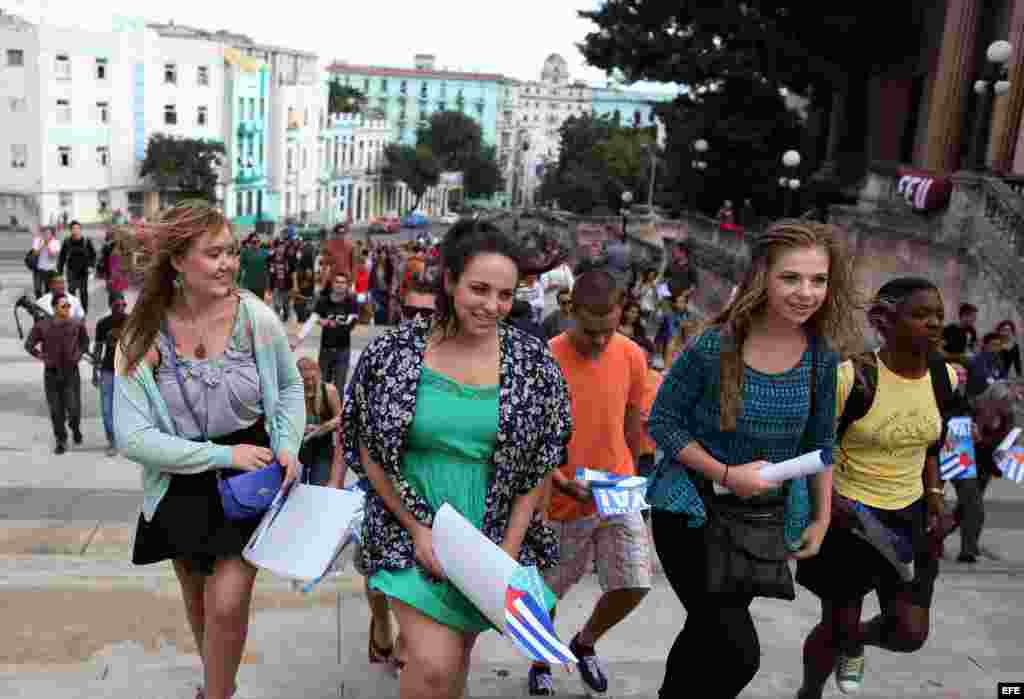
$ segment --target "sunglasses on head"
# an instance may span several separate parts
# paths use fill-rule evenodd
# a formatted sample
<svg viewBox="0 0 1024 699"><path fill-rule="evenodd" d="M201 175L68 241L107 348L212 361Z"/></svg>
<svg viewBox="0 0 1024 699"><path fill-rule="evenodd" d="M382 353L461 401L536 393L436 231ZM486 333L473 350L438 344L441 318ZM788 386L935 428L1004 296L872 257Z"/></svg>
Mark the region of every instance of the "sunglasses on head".
<svg viewBox="0 0 1024 699"><path fill-rule="evenodd" d="M422 317L426 319L432 319L436 309L425 307L402 305L402 315L405 320L412 320L417 317Z"/></svg>
<svg viewBox="0 0 1024 699"><path fill-rule="evenodd" d="M57 304L57 308L61 309L66 308L70 308L70 304L66 302L62 302Z"/></svg>

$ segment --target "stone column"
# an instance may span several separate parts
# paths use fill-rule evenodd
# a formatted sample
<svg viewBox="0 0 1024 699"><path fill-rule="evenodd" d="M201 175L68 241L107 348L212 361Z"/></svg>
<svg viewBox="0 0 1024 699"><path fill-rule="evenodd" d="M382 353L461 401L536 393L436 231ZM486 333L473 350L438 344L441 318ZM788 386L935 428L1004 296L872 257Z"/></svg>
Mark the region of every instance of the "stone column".
<svg viewBox="0 0 1024 699"><path fill-rule="evenodd" d="M978 0L948 0L938 65L933 85L927 124L927 139L924 165L926 169L941 172L948 172L957 169L963 122L963 104L965 96L973 83L974 48L978 22Z"/></svg>
<svg viewBox="0 0 1024 699"><path fill-rule="evenodd" d="M993 151L992 168L994 172L1007 173L1012 170L1015 147L1024 113L1024 0L1014 0L1011 16L1009 40L1013 47L1013 52L1007 65L1010 83L1010 90L1004 98L1002 117L992 134Z"/></svg>

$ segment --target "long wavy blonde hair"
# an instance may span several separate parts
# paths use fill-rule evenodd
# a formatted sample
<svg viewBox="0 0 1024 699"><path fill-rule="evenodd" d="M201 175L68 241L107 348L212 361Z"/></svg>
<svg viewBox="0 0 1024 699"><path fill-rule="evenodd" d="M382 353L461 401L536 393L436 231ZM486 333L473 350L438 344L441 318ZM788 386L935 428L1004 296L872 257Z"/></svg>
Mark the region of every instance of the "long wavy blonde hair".
<svg viewBox="0 0 1024 699"><path fill-rule="evenodd" d="M712 323L731 335L731 341L723 341L721 355L720 429L734 432L742 405L743 361L743 347L754 321L765 309L768 298L768 272L780 254L796 249L819 248L825 250L829 258L828 286L825 300L821 307L806 323L809 333L827 343L829 347L842 353L861 346L862 323L856 313L863 305L856 288L853 260L847 253L840 237L842 229L834 225L802 220L782 220L774 224L752 242L750 265L733 298Z"/></svg>
<svg viewBox="0 0 1024 699"><path fill-rule="evenodd" d="M127 373L131 373L153 345L168 311L174 300L177 272L171 262L185 255L193 242L208 232L218 233L226 227L232 231L229 221L221 212L204 201L186 201L164 211L156 222L144 224L142 232L150 255L141 292L123 329L119 347L124 357L123 364Z"/></svg>

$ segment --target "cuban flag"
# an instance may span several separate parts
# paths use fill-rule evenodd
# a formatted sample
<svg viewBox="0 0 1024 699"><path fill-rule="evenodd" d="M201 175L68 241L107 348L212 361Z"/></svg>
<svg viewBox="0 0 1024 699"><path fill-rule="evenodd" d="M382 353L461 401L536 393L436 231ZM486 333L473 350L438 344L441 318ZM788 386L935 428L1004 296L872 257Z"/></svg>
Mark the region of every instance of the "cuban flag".
<svg viewBox="0 0 1024 699"><path fill-rule="evenodd" d="M939 453L939 471L941 480L956 480L977 477L977 472L975 452L972 435L972 419L964 417L949 419L946 441Z"/></svg>
<svg viewBox="0 0 1024 699"><path fill-rule="evenodd" d="M568 647L557 638L549 615L534 596L514 586L508 586L506 596L505 618L506 622L505 633L526 656L537 662L543 662L551 664L568 664L578 662Z"/></svg>
<svg viewBox="0 0 1024 699"><path fill-rule="evenodd" d="M587 482L591 488L599 514L603 517L609 517L627 514L649 509L649 505L646 501L647 479L639 476L620 476L590 469L577 468L576 480Z"/></svg>
<svg viewBox="0 0 1024 699"><path fill-rule="evenodd" d="M1003 452L997 463L997 465L1005 478L1014 482L1019 483L1024 482L1024 447L1015 446Z"/></svg>

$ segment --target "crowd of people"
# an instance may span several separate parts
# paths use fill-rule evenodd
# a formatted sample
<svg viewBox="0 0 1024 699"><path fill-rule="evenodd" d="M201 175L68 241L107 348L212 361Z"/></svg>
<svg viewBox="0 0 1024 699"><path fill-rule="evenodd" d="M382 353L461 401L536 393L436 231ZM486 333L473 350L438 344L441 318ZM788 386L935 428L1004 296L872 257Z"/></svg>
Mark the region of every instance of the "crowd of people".
<svg viewBox="0 0 1024 699"><path fill-rule="evenodd" d="M977 560L986 484L996 475L994 448L1014 426L1014 396L1004 379L1021 361L1009 320L978 341L971 306L962 307L958 324L944 328L944 301L935 283L917 277L894 278L873 293L866 320L880 342L868 353L851 260L834 225L783 220L752 238L749 268L722 311L702 320L690 305L700 281L685 245L672 246L663 270L633 265L625 239L585 250L575 267L563 258L538 267L513 237L482 219L460 220L442 239L398 245L352 241L342 225L318 246L296 240L236 242L231 226L217 209L192 204L173 207L151 226L154 257L132 311L117 290L96 331L94 356L110 446L142 466L143 498L131 559L139 565L172 560L204 670L200 699L231 697L244 648L256 570L240 554L260 519L230 519L222 508L219 485L227 477L280 463L286 488L296 480L340 489L353 471L368 496L355 567L363 577L370 618L367 661L395 667L403 699L463 696L476 640L494 625L448 580L432 549L432 517L446 502L513 558L543 573L542 602L554 618L582 577L596 570L601 593L583 625L566 636L587 694L604 697L615 685L598 645L644 605L655 555L687 614L672 647L650 651L665 658L662 698L687 692L696 673L729 663L703 697L738 697L758 672L762 653L751 605L756 598L794 599L797 584L820 599L820 618L792 663L803 679L797 699L819 699L833 676L840 691L855 694L865 682L868 647L912 654L926 642L945 535L961 527L961 562ZM77 366L89 339L59 276L46 300L54 317L36 324L25 346L46 363L45 378L58 446L81 440ZM951 417L972 416L980 475L972 481L954 481L960 505L947 513L937 459ZM580 468L647 477L649 512L602 517ZM762 478L761 467L818 450L826 469L780 483ZM533 662L523 672L531 697L554 694L552 667ZM350 368L352 329L360 321L390 327L369 343ZM319 356L297 359L295 350L320 326ZM882 611L865 621L862 599L877 592ZM62 253L44 240L37 253L61 266Z"/></svg>

